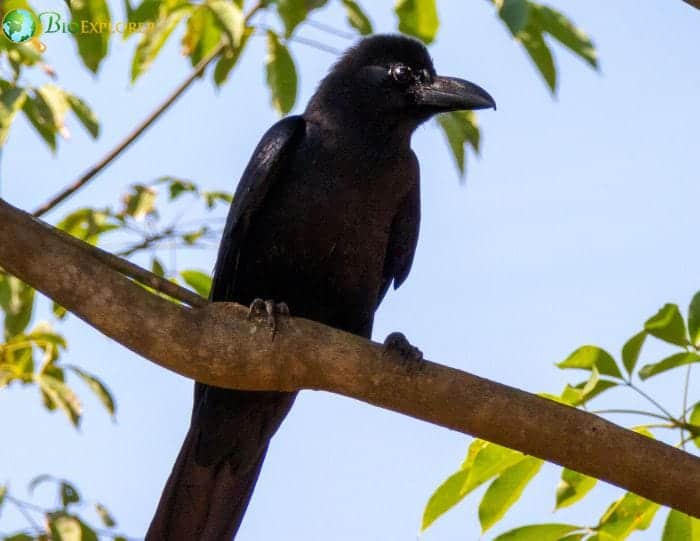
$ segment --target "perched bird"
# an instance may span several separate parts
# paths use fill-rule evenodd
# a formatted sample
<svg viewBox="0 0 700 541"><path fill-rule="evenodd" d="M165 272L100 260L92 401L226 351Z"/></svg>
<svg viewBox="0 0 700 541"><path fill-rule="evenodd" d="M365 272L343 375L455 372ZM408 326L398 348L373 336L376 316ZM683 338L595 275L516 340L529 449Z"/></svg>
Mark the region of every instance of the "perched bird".
<svg viewBox="0 0 700 541"><path fill-rule="evenodd" d="M272 318L285 302L292 315L314 320L367 338L371 335L374 313L393 281L395 289L405 281L411 267L418 236L420 213L418 161L409 144L416 127L439 112L496 107L492 98L481 87L456 78L437 76L427 49L416 40L396 35L377 35L363 40L344 54L320 84L302 115L290 116L273 125L258 144L238 185L220 245L211 294L211 301L235 301L269 313ZM150 541L220 541L233 539L240 526L271 439L292 405L296 393L235 391L197 383L190 427L146 537ZM393 335L387 345L411 353L411 349L401 335Z"/></svg>

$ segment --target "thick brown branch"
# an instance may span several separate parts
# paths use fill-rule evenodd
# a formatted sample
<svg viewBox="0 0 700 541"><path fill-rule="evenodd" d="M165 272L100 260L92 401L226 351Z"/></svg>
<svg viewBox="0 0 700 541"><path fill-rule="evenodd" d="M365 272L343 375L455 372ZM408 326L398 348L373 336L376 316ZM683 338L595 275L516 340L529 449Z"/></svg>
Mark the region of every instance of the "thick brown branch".
<svg viewBox="0 0 700 541"><path fill-rule="evenodd" d="M380 345L307 320L292 318L281 322L273 342L266 325L246 320L247 308L229 303L215 303L196 308L183 307L143 290L114 269L87 255L82 247L36 219L0 200L0 266L45 293L111 338L165 368L203 382L229 388L263 390L319 389L337 393L507 446L609 482L661 503L700 518L700 459L669 446L624 429L591 414L451 368L426 361L423 370L412 372L385 354Z"/></svg>
<svg viewBox="0 0 700 541"><path fill-rule="evenodd" d="M684 0L686 3L698 9L700 9L700 0Z"/></svg>

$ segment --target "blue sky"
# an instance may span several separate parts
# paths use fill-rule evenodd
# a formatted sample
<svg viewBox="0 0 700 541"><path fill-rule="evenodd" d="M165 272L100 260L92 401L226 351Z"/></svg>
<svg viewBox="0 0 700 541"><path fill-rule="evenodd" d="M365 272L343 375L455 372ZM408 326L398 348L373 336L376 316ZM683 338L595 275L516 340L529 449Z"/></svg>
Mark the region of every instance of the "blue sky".
<svg viewBox="0 0 700 541"><path fill-rule="evenodd" d="M680 1L649 2L592 0L584 3L553 2L592 35L600 52L601 72L596 74L564 50L555 49L561 79L558 96L553 100L523 52L511 39L488 2L440 2L442 29L431 50L438 72L467 78L486 88L498 101L499 111L480 114L484 134L482 158L469 160L467 182L461 185L441 133L433 123L417 131L413 144L421 162L423 193L421 235L413 271L402 289L388 295L376 318L375 340L400 329L431 359L530 391L559 391L565 382L583 379L552 366L581 344L594 342L615 352L664 301L686 304L699 286L694 239L700 187L697 181L700 63L696 48L699 14ZM241 532L239 540L274 539L396 540L417 538L423 506L436 486L461 463L469 437L330 394L305 391L275 439ZM0 474L20 495L31 477L47 472L74 480L86 496L104 502L128 534L139 537L145 530L186 429L191 403L191 382L144 361L72 317L62 327L70 341L69 360L105 378L118 400L117 422L112 424L93 398L83 391L86 413L79 433L62 416L43 411L35 391L17 388L0 392L0 426L4 426ZM115 203L126 185L170 174L192 179L209 188L233 190L250 153L266 128L276 120L263 82L264 39L255 37L228 84L217 92L208 78L199 82L120 159L74 199L47 217L55 221L72 207ZM22 208L32 209L99 158L152 109L189 71L173 39L148 73L133 86L127 80L134 41L115 40L97 78L79 66L71 39L54 35L44 39L61 85L88 99L102 121L103 135L93 143L74 122L71 137L53 157L22 119L13 127L0 169L2 196ZM505 519L485 539L516 525L544 521L593 523L618 492L601 486L581 505L552 515L558 470L548 466ZM475 539L480 535L474 495L423 535L427 541ZM334 59L331 54L293 44L301 81L298 112ZM680 409L680 374L659 377L646 388L675 411ZM179 267L211 270L215 253L211 250L177 255ZM390 31L396 26L389 2L372 4L370 11L377 30ZM619 392L600 401L604 405L641 406L637 400ZM335 5L315 18L342 26L342 14ZM300 33L343 48L346 43L305 27ZM664 348L653 346L641 362L657 360ZM659 539L659 526L632 539ZM21 522L8 513L2 523L6 530ZM53 6L59 0L45 0L36 7ZM120 17L121 4L111 4Z"/></svg>

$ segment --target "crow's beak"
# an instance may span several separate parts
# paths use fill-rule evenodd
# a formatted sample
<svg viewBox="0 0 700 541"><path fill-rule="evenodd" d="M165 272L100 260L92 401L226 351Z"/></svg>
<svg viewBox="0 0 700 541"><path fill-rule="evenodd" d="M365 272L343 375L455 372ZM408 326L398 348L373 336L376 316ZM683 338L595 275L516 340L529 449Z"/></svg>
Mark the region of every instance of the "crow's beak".
<svg viewBox="0 0 700 541"><path fill-rule="evenodd" d="M496 109L496 104L492 97L482 88L470 82L457 78L441 76L436 76L431 83L427 83L421 86L416 94L418 104L432 108L442 112L461 110L472 110L490 108Z"/></svg>

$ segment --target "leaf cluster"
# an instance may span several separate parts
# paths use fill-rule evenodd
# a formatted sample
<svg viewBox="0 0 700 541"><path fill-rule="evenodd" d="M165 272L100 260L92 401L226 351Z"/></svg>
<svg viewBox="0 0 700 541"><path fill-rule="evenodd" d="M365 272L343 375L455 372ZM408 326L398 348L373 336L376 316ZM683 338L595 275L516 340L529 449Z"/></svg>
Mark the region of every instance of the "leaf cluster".
<svg viewBox="0 0 700 541"><path fill-rule="evenodd" d="M560 394L539 393L544 397L572 407L586 408L600 394L613 389L625 389L639 395L653 407L654 411L627 409L593 410L599 414L629 414L654 421L631 428L652 439L659 430L679 433L678 446L684 447L690 442L700 449L700 400L689 405L690 366L700 361L700 291L692 299L684 316L676 304L666 304L644 322L643 327L625 342L617 359L605 349L592 345L585 345L577 349L557 365L559 369L585 371L586 379L566 386ZM496 524L519 499L542 465L541 460L477 439L470 445L467 457L458 470L444 481L431 496L424 510L422 529L426 529L443 514L452 509L480 485L491 481L479 503L478 514L483 533ZM650 526L660 509L659 505L627 491L612 503L593 526L558 523L528 525L513 529L496 537L495 541L619 541ZM681 391L683 402L680 414L674 415L640 387L636 379L644 381L682 368L686 370ZM563 467L553 500L555 510L572 506L587 496L598 483L596 479ZM700 540L700 521L675 510L668 510L662 537L662 541ZM644 346L651 337L672 349L672 353L638 366Z"/></svg>

